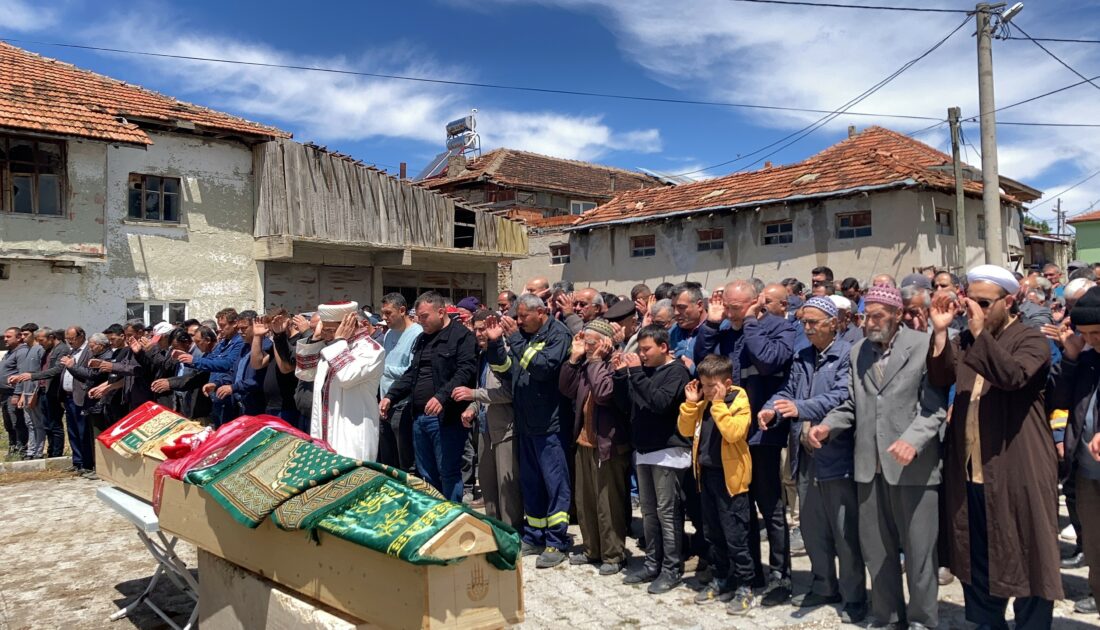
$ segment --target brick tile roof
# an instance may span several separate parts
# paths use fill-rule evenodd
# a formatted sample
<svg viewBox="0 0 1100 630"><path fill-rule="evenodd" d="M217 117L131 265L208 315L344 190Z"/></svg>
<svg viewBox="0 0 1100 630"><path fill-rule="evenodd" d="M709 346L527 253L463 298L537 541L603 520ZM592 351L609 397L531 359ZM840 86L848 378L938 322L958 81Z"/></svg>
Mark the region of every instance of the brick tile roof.
<svg viewBox="0 0 1100 630"><path fill-rule="evenodd" d="M627 192L581 216L574 225L587 227L627 220L643 220L647 217L778 201L808 197L817 197L870 187L904 187L921 185L949 192L954 192L954 179L949 156L929 146L898 133L881 127L871 127L798 163L731 175L670 188ZM981 181L964 182L965 194L979 196L983 193ZM1015 197L1004 195L1007 201L1019 203Z"/></svg>
<svg viewBox="0 0 1100 630"><path fill-rule="evenodd" d="M1088 213L1066 219L1066 223L1075 223L1100 220L1100 210L1096 210Z"/></svg>
<svg viewBox="0 0 1100 630"><path fill-rule="evenodd" d="M200 128L244 135L289 138L290 134L279 129L185 102L52 59L0 42L0 127L90 138L111 142L153 144L145 132L132 122L122 123L118 117L175 125L178 120Z"/></svg>
<svg viewBox="0 0 1100 630"><path fill-rule="evenodd" d="M442 175L421 182L425 187L434 188L478 181L487 181L511 187L536 189L576 194L581 196L611 198L622 191L664 186L661 182L646 174L587 162L559 158L501 147L469 162L465 170L460 173L452 174L445 170Z"/></svg>

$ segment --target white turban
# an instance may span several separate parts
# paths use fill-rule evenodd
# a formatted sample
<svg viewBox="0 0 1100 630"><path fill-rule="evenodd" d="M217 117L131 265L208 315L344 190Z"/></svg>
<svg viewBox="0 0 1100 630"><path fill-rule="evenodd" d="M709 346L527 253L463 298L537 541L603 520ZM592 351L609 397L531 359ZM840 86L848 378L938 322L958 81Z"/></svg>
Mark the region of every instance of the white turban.
<svg viewBox="0 0 1100 630"><path fill-rule="evenodd" d="M834 304L838 310L843 310L852 311L852 302L847 298L840 295L833 294L828 297Z"/></svg>
<svg viewBox="0 0 1100 630"><path fill-rule="evenodd" d="M342 321L346 315L357 313L359 308L358 303L354 301L348 301L344 302L337 302L321 304L317 310L319 316L322 321Z"/></svg>
<svg viewBox="0 0 1100 630"><path fill-rule="evenodd" d="M1018 281L1012 273L1006 269L996 265L987 264L974 267L967 274L968 283L981 282L987 282L998 285L1010 294L1014 294L1018 292L1020 286Z"/></svg>

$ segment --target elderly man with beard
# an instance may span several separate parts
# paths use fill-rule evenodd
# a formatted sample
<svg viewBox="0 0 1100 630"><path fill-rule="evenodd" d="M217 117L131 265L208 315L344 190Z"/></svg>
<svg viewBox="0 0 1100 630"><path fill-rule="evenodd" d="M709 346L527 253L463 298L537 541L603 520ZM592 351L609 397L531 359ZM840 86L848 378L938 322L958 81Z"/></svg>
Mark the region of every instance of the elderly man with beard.
<svg viewBox="0 0 1100 630"><path fill-rule="evenodd" d="M848 430L818 450L811 447L805 434L822 421L827 413L847 399L851 345L837 336L837 309L831 299L816 297L810 299L803 308L801 323L812 346L797 353L785 386L771 398L758 415L761 428L765 430L779 415L792 422L788 447L793 475L796 479L801 506L802 536L810 559L813 578L810 592L795 597L793 603L801 608L843 602L842 620L846 623L860 623L865 617L867 608L863 557L859 548L857 491L853 476L854 431ZM836 566L839 559L840 580L838 582Z"/></svg>
<svg viewBox="0 0 1100 630"><path fill-rule="evenodd" d="M955 311L945 298L939 295L932 309L933 341L927 360L930 380L941 387L956 386L952 415L945 438L945 517L952 572L963 582L967 619L981 627L1006 628L1005 613L1009 598L1015 598L1016 628L1050 628L1054 601L1063 597L1057 542L1057 459L1044 406L1044 394L1050 362L1050 348L1042 334L1021 321L1017 302L1020 285L1011 272L994 265L981 265L968 271L968 295L964 302L968 312L968 330L951 340L947 330Z"/></svg>
<svg viewBox="0 0 1100 630"><path fill-rule="evenodd" d="M735 281L726 285L722 293L713 294L694 349L694 361L699 364L709 353L729 357L733 366L732 383L746 390L752 412L756 414L783 385L794 353L795 331L792 323L767 311L763 298L750 282ZM762 605L773 606L785 602L791 595L790 568L790 536L782 494L781 462L783 449L787 444L788 419L779 418L774 430L762 431L755 423L749 428L748 441L753 470L749 488L750 510L749 543L756 575L756 586L767 586ZM765 573L761 558L757 508L763 516L769 544L769 571Z"/></svg>
<svg viewBox="0 0 1100 630"><path fill-rule="evenodd" d="M818 450L826 439L837 439L854 427L855 435L853 478L858 486L860 546L874 585L870 611L876 622L888 627L933 628L938 624L938 592L936 551L938 528L938 487L941 480L940 429L946 416L947 389L929 382L926 362L931 336L902 326L902 300L899 290L893 287L873 286L865 295L865 339L854 346L850 358L850 397L808 432L809 445ZM905 604L899 549L904 553L910 603Z"/></svg>

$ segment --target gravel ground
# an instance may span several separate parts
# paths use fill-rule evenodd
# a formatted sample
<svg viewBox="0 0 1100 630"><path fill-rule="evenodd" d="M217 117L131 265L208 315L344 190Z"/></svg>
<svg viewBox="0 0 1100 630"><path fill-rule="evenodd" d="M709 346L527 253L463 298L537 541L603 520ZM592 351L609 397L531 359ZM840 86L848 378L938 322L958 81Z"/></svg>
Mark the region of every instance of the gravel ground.
<svg viewBox="0 0 1100 630"><path fill-rule="evenodd" d="M65 477L0 484L0 505L4 506L0 523L0 629L61 628L76 629L137 627L148 630L167 627L149 608L141 607L131 619L110 623L106 619L143 590L155 566L130 524L95 498L95 489L105 483ZM521 628L660 628L842 628L836 609L830 606L804 612L789 606L756 610L749 618L727 616L722 605L697 606L691 601L698 584L692 577L693 560L689 565L687 585L661 596L649 596L643 587L621 585L621 576L600 577L594 567L561 566L547 570L534 569L534 557L523 558L527 620ZM963 616L961 588L957 582L940 590L941 628L971 628ZM153 600L178 619L185 618L189 601L164 580L157 587ZM1100 628L1100 619L1073 614L1071 599L1056 603L1054 628ZM1084 596L1087 569L1063 571L1067 597L1074 599ZM809 580L809 563L805 556L794 557L795 591L805 590ZM196 560L193 548L180 544L181 557L193 568ZM630 569L639 567L641 555L632 539Z"/></svg>

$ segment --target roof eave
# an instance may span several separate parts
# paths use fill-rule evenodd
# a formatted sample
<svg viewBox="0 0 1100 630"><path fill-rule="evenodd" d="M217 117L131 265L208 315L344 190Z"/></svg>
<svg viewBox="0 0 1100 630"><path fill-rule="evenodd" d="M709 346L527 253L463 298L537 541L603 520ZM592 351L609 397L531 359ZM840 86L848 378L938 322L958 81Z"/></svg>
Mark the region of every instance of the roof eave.
<svg viewBox="0 0 1100 630"><path fill-rule="evenodd" d="M725 211L736 211L744 208L797 202L898 188L905 188L919 185L917 181L911 178L883 184L857 187L828 192L749 201L735 204L729 204L673 211L659 214L625 218L588 224L582 224L568 227L564 230L569 232L620 225L659 221L672 218L708 212Z"/></svg>

